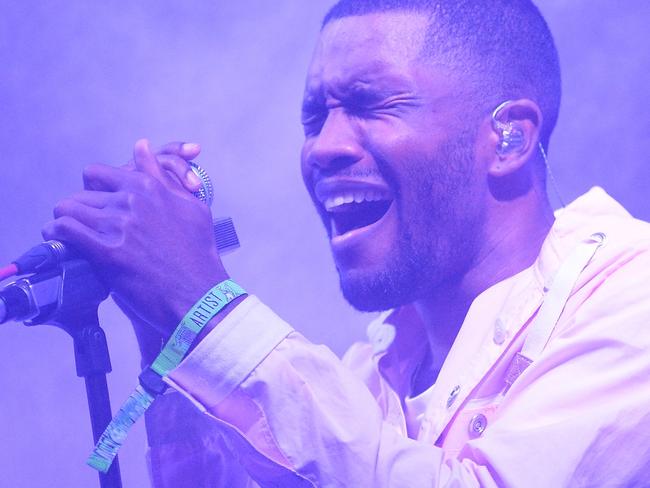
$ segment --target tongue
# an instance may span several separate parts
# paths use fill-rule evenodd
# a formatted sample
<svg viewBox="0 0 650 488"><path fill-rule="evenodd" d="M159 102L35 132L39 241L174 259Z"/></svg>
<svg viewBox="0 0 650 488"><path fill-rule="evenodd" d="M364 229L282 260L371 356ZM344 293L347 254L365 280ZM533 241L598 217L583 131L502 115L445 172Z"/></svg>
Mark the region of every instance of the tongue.
<svg viewBox="0 0 650 488"><path fill-rule="evenodd" d="M390 205L391 201L375 201L371 202L353 203L344 205L338 208L336 213L330 214L335 224L336 234L341 235L346 233L352 230L368 226L380 220L386 213Z"/></svg>

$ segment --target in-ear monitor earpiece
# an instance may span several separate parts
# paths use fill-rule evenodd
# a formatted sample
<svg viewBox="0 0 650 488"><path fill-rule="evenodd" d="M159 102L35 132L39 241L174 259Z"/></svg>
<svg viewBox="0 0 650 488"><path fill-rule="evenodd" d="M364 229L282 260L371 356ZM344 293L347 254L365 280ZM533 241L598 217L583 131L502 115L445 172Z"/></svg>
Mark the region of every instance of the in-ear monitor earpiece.
<svg viewBox="0 0 650 488"><path fill-rule="evenodd" d="M521 147L524 143L524 135L522 130L517 128L512 122L505 123L498 120L499 112L511 101L509 100L500 104L492 113L492 123L494 130L498 132L500 139L497 148L497 154L504 155Z"/></svg>

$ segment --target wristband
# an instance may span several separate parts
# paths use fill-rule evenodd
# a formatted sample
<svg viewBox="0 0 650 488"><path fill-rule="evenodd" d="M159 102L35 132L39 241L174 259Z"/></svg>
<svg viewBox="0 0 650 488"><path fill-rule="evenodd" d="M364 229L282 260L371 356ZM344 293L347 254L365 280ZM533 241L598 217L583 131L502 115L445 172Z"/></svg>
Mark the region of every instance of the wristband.
<svg viewBox="0 0 650 488"><path fill-rule="evenodd" d="M139 377L139 384L104 431L87 461L88 465L105 474L109 469L119 449L123 444L132 425L141 417L157 396L165 391L167 386L162 379L172 370L178 366L187 353L196 337L200 332L215 315L236 298L246 294L245 290L229 279L216 285L197 302L183 318L153 363L143 371Z"/></svg>

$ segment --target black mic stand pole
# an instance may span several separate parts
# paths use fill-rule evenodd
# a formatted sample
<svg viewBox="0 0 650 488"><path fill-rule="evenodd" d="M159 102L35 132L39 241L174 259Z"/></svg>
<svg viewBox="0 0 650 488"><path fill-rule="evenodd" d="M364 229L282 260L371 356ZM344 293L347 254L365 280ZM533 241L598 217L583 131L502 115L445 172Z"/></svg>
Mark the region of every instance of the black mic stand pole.
<svg viewBox="0 0 650 488"><path fill-rule="evenodd" d="M29 325L49 324L61 328L71 336L73 340L77 377L84 377L94 442L95 444L112 418L112 414L106 376L111 370L109 354L105 334L99 323L98 314L99 304L109 296L107 290L96 277L88 262L81 260L63 261L52 273L60 273L62 279L54 281L58 287L58 301L56 305L42 310L39 315L25 323ZM122 488L118 459L116 457L107 473L99 473L100 488Z"/></svg>

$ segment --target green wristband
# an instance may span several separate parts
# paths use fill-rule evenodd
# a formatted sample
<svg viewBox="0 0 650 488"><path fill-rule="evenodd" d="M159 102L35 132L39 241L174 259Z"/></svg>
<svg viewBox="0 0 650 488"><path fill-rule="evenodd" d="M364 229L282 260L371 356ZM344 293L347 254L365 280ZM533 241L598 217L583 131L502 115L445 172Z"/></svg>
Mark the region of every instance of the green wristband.
<svg viewBox="0 0 650 488"><path fill-rule="evenodd" d="M162 393L167 386L161 379L179 365L189 350L196 337L212 318L227 305L238 297L246 294L245 290L231 280L225 280L214 287L199 300L183 318L152 365L144 371L140 378L140 384L130 396L104 431L86 463L101 472L106 473L124 442L131 427L144 413L158 394Z"/></svg>
<svg viewBox="0 0 650 488"><path fill-rule="evenodd" d="M199 300L185 316L177 327L159 355L150 367L161 376L165 376L180 363L188 351L195 338L210 320L229 303L238 297L246 293L242 288L231 280L225 280L214 287Z"/></svg>

